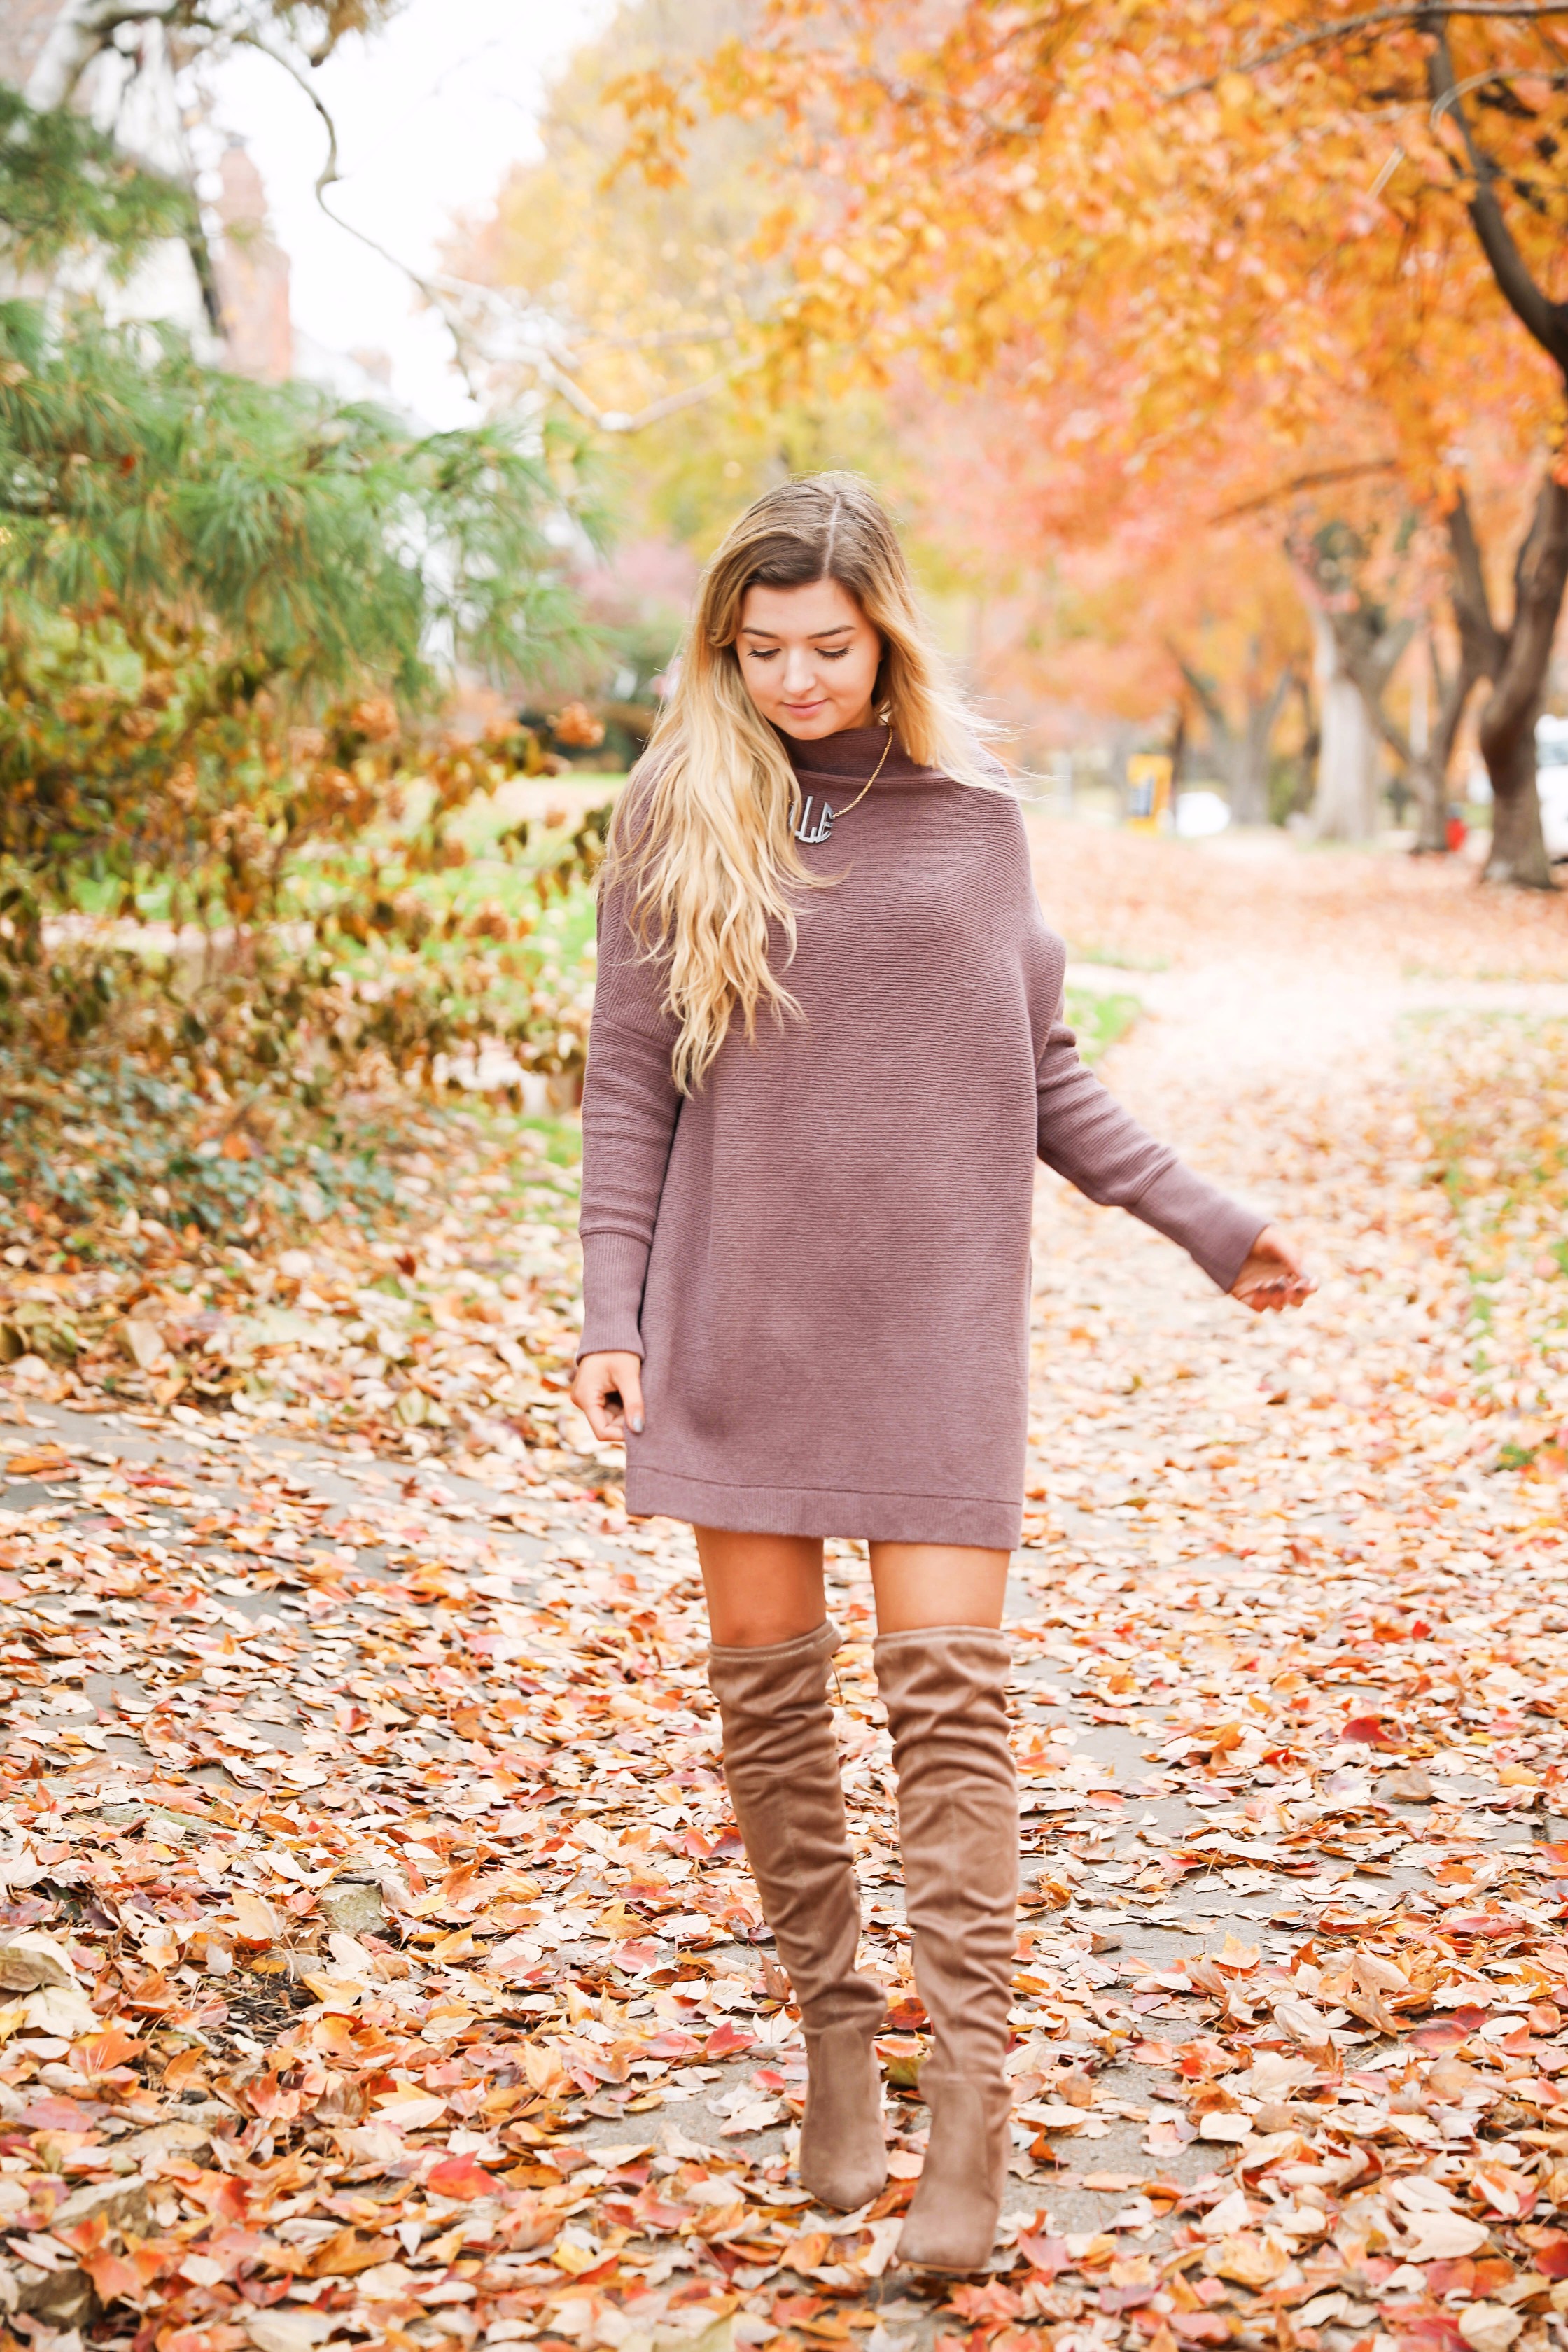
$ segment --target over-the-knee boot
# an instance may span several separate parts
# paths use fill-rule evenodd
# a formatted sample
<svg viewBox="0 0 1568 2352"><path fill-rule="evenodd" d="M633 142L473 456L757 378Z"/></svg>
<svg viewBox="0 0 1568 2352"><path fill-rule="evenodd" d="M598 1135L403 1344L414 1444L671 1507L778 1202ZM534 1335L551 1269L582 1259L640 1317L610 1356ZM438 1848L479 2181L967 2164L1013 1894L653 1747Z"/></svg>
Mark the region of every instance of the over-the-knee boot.
<svg viewBox="0 0 1568 2352"><path fill-rule="evenodd" d="M814 1633L786 1643L754 1648L714 1645L709 1653L709 1675L721 1714L725 1778L763 1909L801 2011L808 2056L808 2088L798 2159L801 2181L822 2203L848 2211L879 2194L888 2177L880 2075L873 2042L886 2009L881 1987L854 1972L862 1917L847 1832L839 1758L826 1691L837 1632L826 1622Z"/></svg>
<svg viewBox="0 0 1568 2352"><path fill-rule="evenodd" d="M898 2250L904 2263L949 2271L976 2270L989 2259L999 2218L1010 2146L1010 2090L1004 2065L1008 2052L1018 1876L1018 1794L1005 1710L1010 1652L1002 1634L983 1628L944 1627L879 1636L875 1646L876 1668L893 1741L908 1918L912 1931L916 1981L933 2030L933 2048L921 2068L921 2089L931 2113L927 2156Z"/></svg>

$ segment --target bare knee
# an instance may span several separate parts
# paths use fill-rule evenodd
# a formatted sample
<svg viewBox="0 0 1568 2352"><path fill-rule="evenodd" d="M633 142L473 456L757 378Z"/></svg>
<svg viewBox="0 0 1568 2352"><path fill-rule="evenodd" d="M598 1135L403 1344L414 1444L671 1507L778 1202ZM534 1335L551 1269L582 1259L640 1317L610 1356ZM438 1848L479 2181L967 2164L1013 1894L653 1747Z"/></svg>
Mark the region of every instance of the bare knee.
<svg viewBox="0 0 1568 2352"><path fill-rule="evenodd" d="M760 1647L796 1638L820 1626L826 1612L823 1580L823 1545L819 1538L771 1536L700 1527L694 1528L713 1639L721 1646Z"/></svg>

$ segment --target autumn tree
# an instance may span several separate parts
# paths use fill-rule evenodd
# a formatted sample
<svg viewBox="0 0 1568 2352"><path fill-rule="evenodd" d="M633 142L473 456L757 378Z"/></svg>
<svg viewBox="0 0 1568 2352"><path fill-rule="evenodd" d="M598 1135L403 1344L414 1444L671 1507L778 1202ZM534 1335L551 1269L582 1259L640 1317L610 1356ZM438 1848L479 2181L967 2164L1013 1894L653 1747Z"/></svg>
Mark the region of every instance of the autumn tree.
<svg viewBox="0 0 1568 2352"><path fill-rule="evenodd" d="M938 13L900 0L868 0L847 28L841 11L780 0L756 39L713 51L701 79L710 105L781 118L792 186L773 232L795 280L771 323L769 357L783 376L833 362L883 373L907 352L951 380L982 379L1005 357L1047 375L1087 333L1128 363L1127 398L1102 427L1153 481L1173 457L1221 451L1242 415L1259 462L1284 480L1317 470L1347 406L1385 419L1391 464L1413 505L1444 521L1467 672L1492 682L1479 727L1497 805L1489 873L1500 881L1549 883L1533 782L1534 729L1568 569L1568 490L1558 478L1568 341L1562 299L1563 192L1552 173L1568 106L1568 26L1535 5L1300 6L1273 0L1238 22L1217 0L1058 0L1025 11L1005 0L959 0ZM1508 417L1515 452L1535 454L1538 488L1514 560L1511 609L1500 617L1496 555L1477 543L1462 444L1476 401ZM640 160L658 175L678 168L680 117L693 109L693 83L666 65L646 69L623 93L640 119Z"/></svg>
<svg viewBox="0 0 1568 2352"><path fill-rule="evenodd" d="M184 909L289 947L276 922L291 859L304 844L345 843L388 803L395 765L462 663L511 689L547 677L553 655L584 636L568 555L592 520L571 442L527 419L435 435L309 384L260 385L206 363L169 327L112 326L92 301L56 286L47 298L0 301L0 1028L15 1025L7 1008L75 992L82 1021L103 994L104 961L50 961L51 919L79 910L86 886L98 905L132 913L150 879L172 888ZM180 215L180 191L127 163L109 139L68 110L37 110L12 93L0 115L0 234L16 272L32 276L83 252L121 277ZM494 781L495 760L451 761L434 796L442 812ZM298 974L279 970L278 1003L299 1003ZM495 754L525 764L531 751L521 735Z"/></svg>
<svg viewBox="0 0 1568 2352"><path fill-rule="evenodd" d="M593 431L626 535L707 551L741 505L783 475L831 466L868 465L885 477L897 468L885 403L873 387L784 387L763 374L761 334L791 285L788 265L760 251L774 195L769 124L713 113L689 126L689 169L678 177L606 171L636 128L613 93L628 68L682 59L690 71L721 41L749 26L757 14L748 0L622 0L600 35L579 47L552 85L536 127L540 155L512 168L487 215L464 223L448 241L433 290L479 383L500 407L542 402Z"/></svg>
<svg viewBox="0 0 1568 2352"><path fill-rule="evenodd" d="M1190 760L1226 789L1237 822L1266 821L1270 747L1289 696L1304 680L1310 655L1300 595L1279 545L1281 524L1270 513L1215 524L1227 478L1210 467L1164 478L1158 499L1144 496L1110 452L1100 427L1101 404L1113 395L1109 377L1083 352L1056 380L1019 380L1005 362L984 389L934 388L900 362L887 395L901 460L895 476L933 586L974 600L966 648L971 685L1039 757L1062 735L1098 719L1113 742L1170 738L1181 713Z"/></svg>

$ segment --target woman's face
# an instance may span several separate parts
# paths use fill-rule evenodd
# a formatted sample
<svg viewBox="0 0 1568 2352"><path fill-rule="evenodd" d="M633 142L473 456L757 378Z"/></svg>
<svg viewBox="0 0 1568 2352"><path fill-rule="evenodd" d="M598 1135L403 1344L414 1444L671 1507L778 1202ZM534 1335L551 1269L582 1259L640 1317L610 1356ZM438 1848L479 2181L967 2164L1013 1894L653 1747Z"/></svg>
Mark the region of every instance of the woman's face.
<svg viewBox="0 0 1568 2352"><path fill-rule="evenodd" d="M786 735L807 741L874 723L873 694L883 648L880 638L848 593L836 582L826 580L786 589L752 585L743 597L736 648L742 677L759 712Z"/></svg>

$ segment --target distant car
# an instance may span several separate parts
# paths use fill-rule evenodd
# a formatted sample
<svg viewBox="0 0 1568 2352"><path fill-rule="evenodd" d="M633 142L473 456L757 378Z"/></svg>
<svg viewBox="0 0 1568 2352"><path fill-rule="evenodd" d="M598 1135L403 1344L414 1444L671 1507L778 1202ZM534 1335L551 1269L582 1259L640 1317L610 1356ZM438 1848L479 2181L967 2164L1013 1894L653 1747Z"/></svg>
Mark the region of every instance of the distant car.
<svg viewBox="0 0 1568 2352"><path fill-rule="evenodd" d="M1198 839L1211 837L1226 830L1231 822L1230 810L1226 801L1218 793L1201 788L1179 793L1176 798L1174 821L1176 835L1184 839Z"/></svg>
<svg viewBox="0 0 1568 2352"><path fill-rule="evenodd" d="M1548 856L1554 860L1568 860L1568 764L1542 765L1538 771L1537 782L1543 836Z"/></svg>

